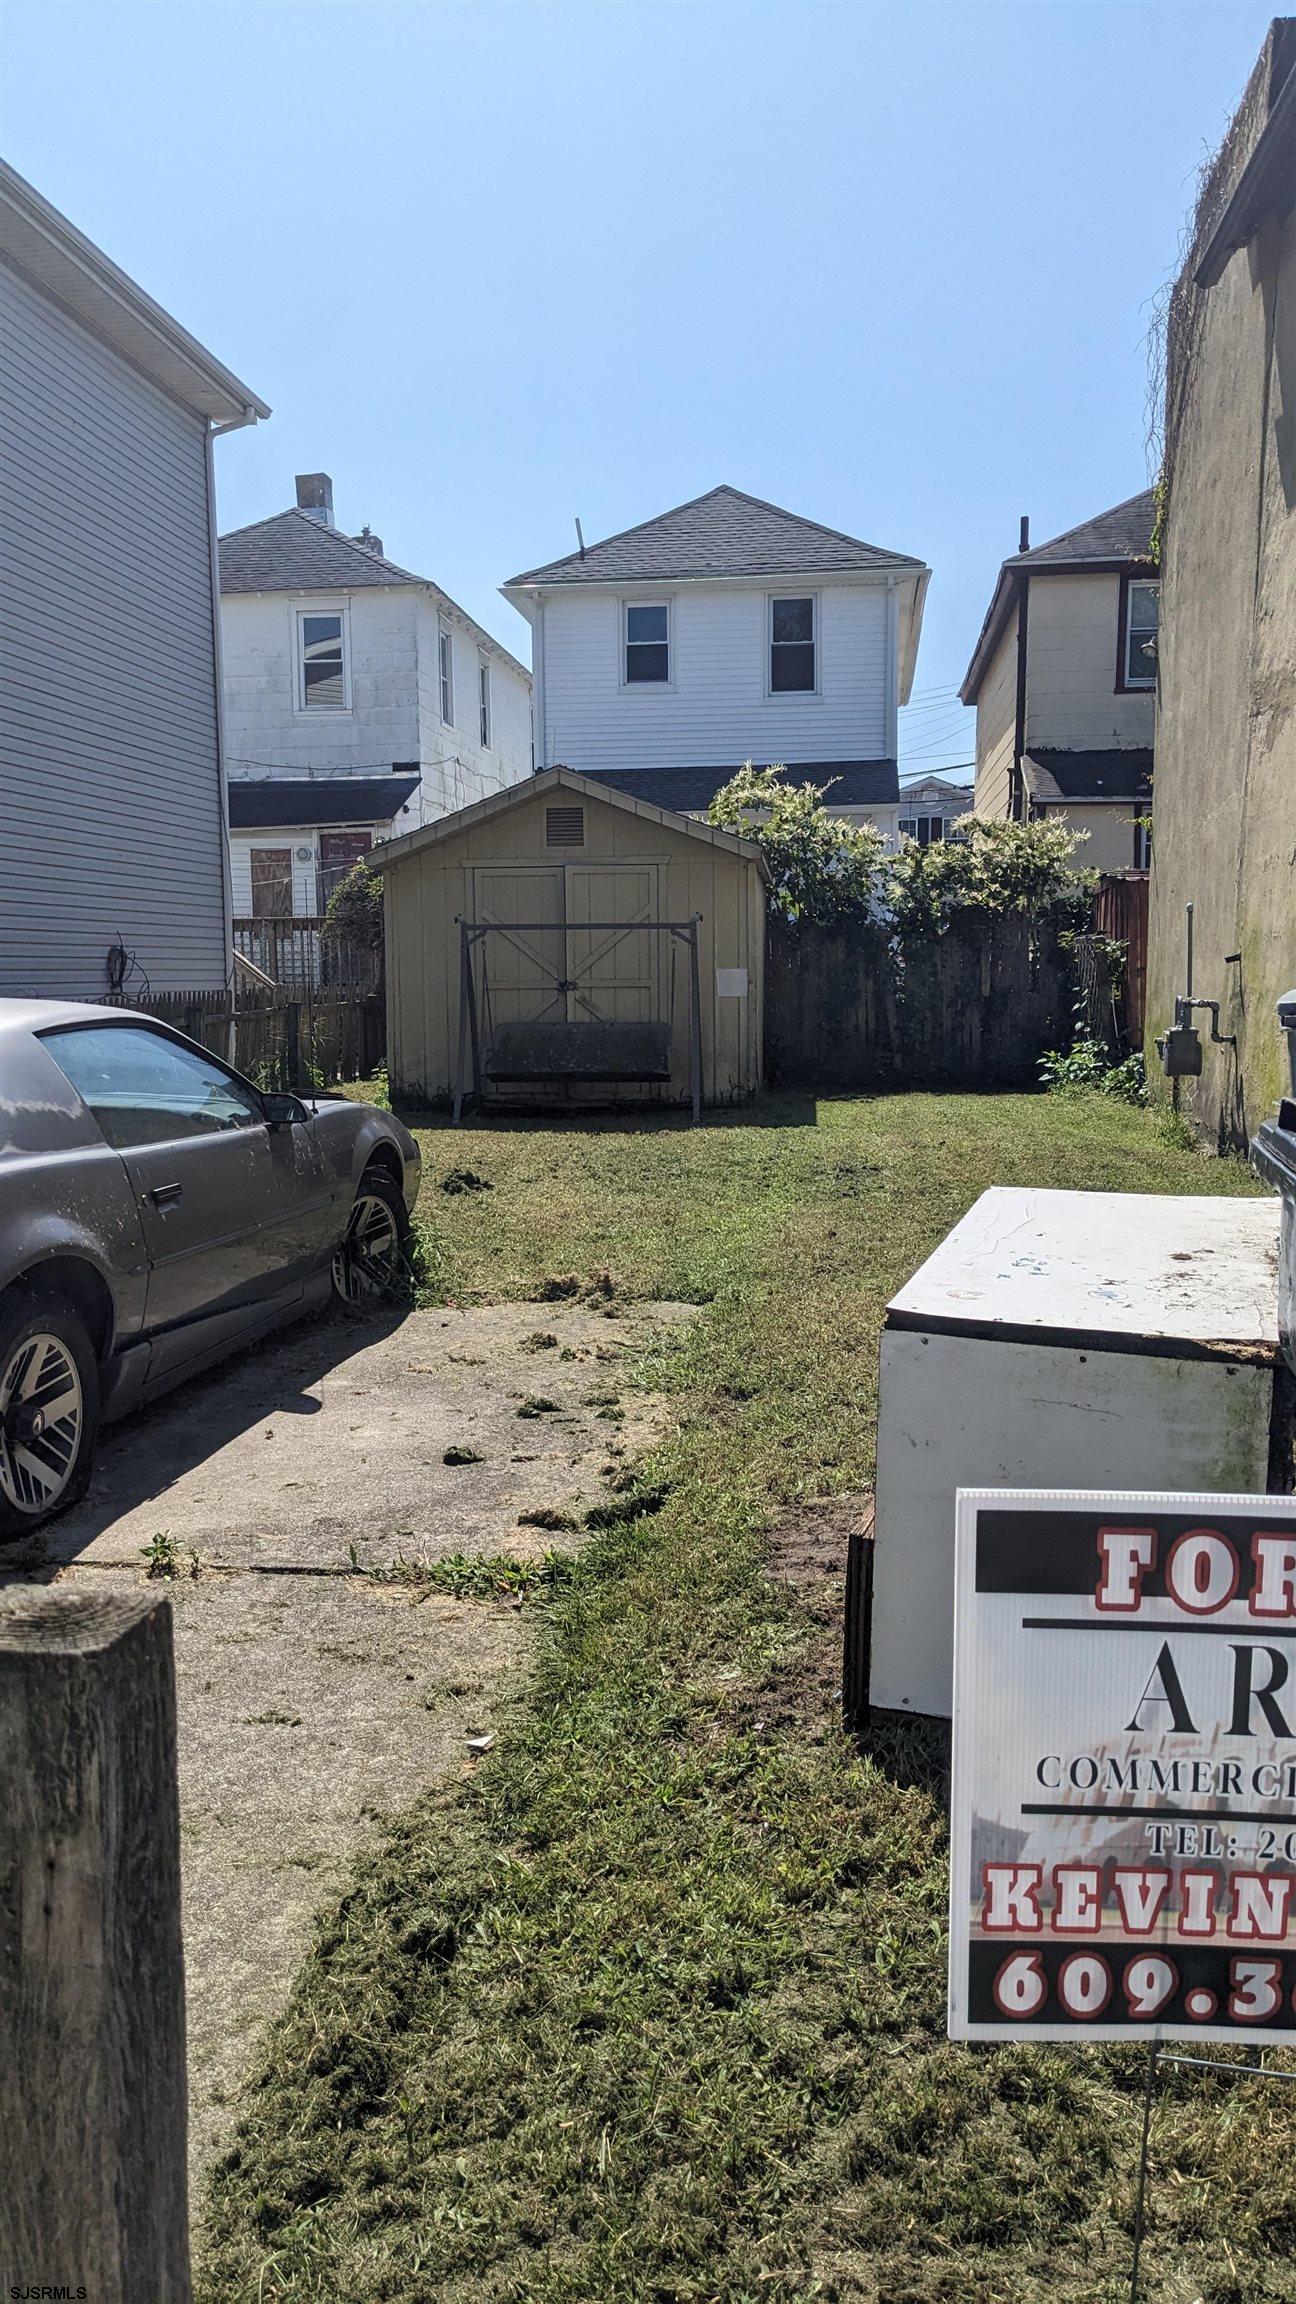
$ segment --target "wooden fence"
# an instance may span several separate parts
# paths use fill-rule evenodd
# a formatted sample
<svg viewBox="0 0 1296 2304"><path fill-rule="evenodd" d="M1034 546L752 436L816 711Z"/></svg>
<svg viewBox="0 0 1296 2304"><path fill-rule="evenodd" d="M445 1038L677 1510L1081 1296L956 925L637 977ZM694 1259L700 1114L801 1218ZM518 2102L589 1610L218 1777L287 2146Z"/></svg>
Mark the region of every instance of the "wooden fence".
<svg viewBox="0 0 1296 2304"><path fill-rule="evenodd" d="M989 919L969 914L938 937L910 937L894 943L880 930L789 929L771 920L767 960L765 1029L766 1075L772 1088L845 1089L906 1086L1022 1087L1037 1084L1039 1059L1048 1049L1071 1044L1074 964L1051 928L1037 929L1022 915Z"/></svg>
<svg viewBox="0 0 1296 2304"><path fill-rule="evenodd" d="M263 995L177 992L130 998L125 1004L156 1015L265 1088L305 1093L312 1087L371 1077L385 1062L385 1003L381 994L328 990L294 999L280 990Z"/></svg>
<svg viewBox="0 0 1296 2304"><path fill-rule="evenodd" d="M1122 1033L1128 1048L1140 1049L1144 1038L1149 904L1149 874L1104 875L1099 883L1095 901L1094 928L1100 935L1120 941L1127 947L1123 979L1118 995Z"/></svg>

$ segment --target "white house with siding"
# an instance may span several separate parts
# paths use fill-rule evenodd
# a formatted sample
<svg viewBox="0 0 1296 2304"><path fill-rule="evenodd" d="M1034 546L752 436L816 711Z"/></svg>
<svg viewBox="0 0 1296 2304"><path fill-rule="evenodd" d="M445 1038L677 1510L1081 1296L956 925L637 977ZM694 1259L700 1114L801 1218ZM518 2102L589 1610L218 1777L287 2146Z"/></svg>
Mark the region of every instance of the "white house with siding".
<svg viewBox="0 0 1296 2304"><path fill-rule="evenodd" d="M743 762L780 763L799 781L827 785L834 814L876 823L893 846L898 836L897 712L911 690L929 571L920 560L863 542L723 485L648 522L519 575L501 589L531 624L537 768L562 765L657 805L699 815Z"/></svg>
<svg viewBox="0 0 1296 2304"><path fill-rule="evenodd" d="M0 163L0 492L0 992L96 999L121 970L125 992L221 988L230 971L231 920L221 748L212 443L217 434L267 416L267 407L13 170Z"/></svg>
<svg viewBox="0 0 1296 2304"><path fill-rule="evenodd" d="M527 669L437 586L390 561L372 531L349 537L335 524L331 478L321 473L297 476L293 508L220 538L220 577L235 914L260 917L319 912L342 863L394 833L405 833L516 782L531 771L531 681Z"/></svg>

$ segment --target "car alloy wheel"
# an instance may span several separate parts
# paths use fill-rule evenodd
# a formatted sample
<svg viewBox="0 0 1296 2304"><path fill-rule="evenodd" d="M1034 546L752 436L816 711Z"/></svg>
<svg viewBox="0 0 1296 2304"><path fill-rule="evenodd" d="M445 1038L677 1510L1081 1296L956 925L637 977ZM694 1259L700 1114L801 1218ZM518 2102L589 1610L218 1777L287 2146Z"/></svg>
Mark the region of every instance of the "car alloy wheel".
<svg viewBox="0 0 1296 2304"><path fill-rule="evenodd" d="M405 1262L396 1214L385 1198L362 1187L355 1200L345 1235L333 1259L332 1276L337 1296L349 1307L356 1308L388 1298L396 1292L405 1278Z"/></svg>
<svg viewBox="0 0 1296 2304"><path fill-rule="evenodd" d="M67 1490L77 1469L85 1427L85 1405L80 1377L74 1359L63 1341L50 1333L36 1333L15 1347L0 1377L0 1494L17 1513L40 1519L55 1509Z"/></svg>

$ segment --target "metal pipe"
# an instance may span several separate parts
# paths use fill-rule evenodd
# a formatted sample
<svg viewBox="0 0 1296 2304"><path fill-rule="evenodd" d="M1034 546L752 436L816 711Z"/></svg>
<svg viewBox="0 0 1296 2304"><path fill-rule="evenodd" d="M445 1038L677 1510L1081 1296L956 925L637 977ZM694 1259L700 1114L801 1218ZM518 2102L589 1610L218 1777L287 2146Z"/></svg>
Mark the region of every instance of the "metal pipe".
<svg viewBox="0 0 1296 2304"><path fill-rule="evenodd" d="M1194 958L1193 950L1194 942L1194 903L1190 900L1186 906L1186 934L1187 944L1186 967L1186 990L1187 998L1191 1003L1193 992Z"/></svg>

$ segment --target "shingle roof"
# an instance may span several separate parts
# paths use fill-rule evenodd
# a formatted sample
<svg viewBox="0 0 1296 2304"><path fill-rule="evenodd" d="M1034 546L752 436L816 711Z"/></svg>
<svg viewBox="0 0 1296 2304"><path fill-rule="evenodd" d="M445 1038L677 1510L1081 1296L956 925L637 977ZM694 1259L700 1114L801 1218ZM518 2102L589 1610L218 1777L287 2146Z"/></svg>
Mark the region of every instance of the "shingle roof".
<svg viewBox="0 0 1296 2304"><path fill-rule="evenodd" d="M1143 560L1149 556L1156 515L1156 491L1149 489L1039 546L1010 558L1004 566L1023 566L1030 570L1040 566L1058 566L1093 560Z"/></svg>
<svg viewBox="0 0 1296 2304"><path fill-rule="evenodd" d="M419 786L419 775L389 775L377 777L291 778L238 780L228 784L229 821L232 829L253 829L342 824L367 824L391 821Z"/></svg>
<svg viewBox="0 0 1296 2304"><path fill-rule="evenodd" d="M1138 748L1093 751L1034 748L1023 756L1023 779L1031 799L1042 802L1147 802L1152 792L1153 750Z"/></svg>
<svg viewBox="0 0 1296 2304"><path fill-rule="evenodd" d="M510 580L510 585L618 582L830 572L892 567L923 568L924 564L908 555L885 550L803 518L724 484L659 516Z"/></svg>
<svg viewBox="0 0 1296 2304"><path fill-rule="evenodd" d="M705 811L718 791L734 777L741 763L717 767L678 766L606 771L593 767L581 771L591 780L633 797L684 815ZM894 760L853 761L786 764L784 774L791 784L829 785L827 807L894 804L898 797L898 771Z"/></svg>
<svg viewBox="0 0 1296 2304"><path fill-rule="evenodd" d="M1005 559L959 694L961 702L973 706L989 664L1000 643L1016 603L1020 570L1028 574L1072 571L1149 562L1156 517L1156 491L1147 490L1043 544Z"/></svg>
<svg viewBox="0 0 1296 2304"><path fill-rule="evenodd" d="M220 587L222 594L286 590L331 590L421 583L425 580L368 550L365 546L294 507L282 513L229 534L219 539Z"/></svg>

